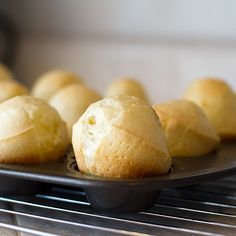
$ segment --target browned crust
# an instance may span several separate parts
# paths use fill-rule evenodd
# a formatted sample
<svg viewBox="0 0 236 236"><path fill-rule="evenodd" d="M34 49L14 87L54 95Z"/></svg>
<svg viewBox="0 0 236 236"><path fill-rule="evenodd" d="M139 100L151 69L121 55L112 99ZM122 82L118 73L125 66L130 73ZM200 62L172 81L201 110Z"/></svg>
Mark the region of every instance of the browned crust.
<svg viewBox="0 0 236 236"><path fill-rule="evenodd" d="M83 142L80 141L78 136L73 138L73 145L76 157L77 163L81 172L99 176L115 178L134 178L148 176L155 176L167 173L171 165L171 159L167 153L164 153L138 137L130 133L113 126L112 125L100 143L93 157L91 162L87 162L83 150Z"/></svg>
<svg viewBox="0 0 236 236"><path fill-rule="evenodd" d="M28 129L28 130L17 135L12 136L6 139L2 139L0 142L0 163L35 163L46 162L60 159L64 155L67 148L67 142L62 141L56 145L52 146L50 150L43 150L40 146L38 142L37 135L34 129Z"/></svg>
<svg viewBox="0 0 236 236"><path fill-rule="evenodd" d="M174 119L172 118L164 119L166 118L162 117L162 124L164 128L170 155L174 157L199 156L205 155L211 152L217 148L218 148L219 144L219 139L213 138L215 137L210 137L194 131L183 125Z"/></svg>

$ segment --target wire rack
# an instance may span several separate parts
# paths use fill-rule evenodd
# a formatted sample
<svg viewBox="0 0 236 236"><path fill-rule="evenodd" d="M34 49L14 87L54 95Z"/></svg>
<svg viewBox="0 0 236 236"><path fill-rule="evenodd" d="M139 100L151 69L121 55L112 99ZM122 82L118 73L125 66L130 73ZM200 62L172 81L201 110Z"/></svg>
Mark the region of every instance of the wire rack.
<svg viewBox="0 0 236 236"><path fill-rule="evenodd" d="M154 206L150 210L138 213L120 214L111 213L107 214L99 213L90 206L82 189L70 189L58 186L53 186L49 192L32 196L17 197L15 196L0 196L0 235L41 235L45 236L60 235L169 235L236 235L236 176L234 177L226 178L219 181L207 183L179 189L166 189L162 191Z"/></svg>

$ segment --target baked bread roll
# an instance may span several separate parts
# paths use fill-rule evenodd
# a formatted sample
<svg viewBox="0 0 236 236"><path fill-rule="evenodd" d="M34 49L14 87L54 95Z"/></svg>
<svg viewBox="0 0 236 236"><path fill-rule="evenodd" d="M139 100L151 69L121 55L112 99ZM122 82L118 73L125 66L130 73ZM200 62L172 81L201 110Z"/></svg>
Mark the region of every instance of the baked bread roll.
<svg viewBox="0 0 236 236"><path fill-rule="evenodd" d="M76 75L66 71L60 70L53 70L44 74L37 79L32 89L32 96L48 101L55 93L64 87L70 84L75 83L80 83L82 82L80 78Z"/></svg>
<svg viewBox="0 0 236 236"><path fill-rule="evenodd" d="M13 74L12 73L4 64L0 63L0 81L6 80L10 80L14 78Z"/></svg>
<svg viewBox="0 0 236 236"><path fill-rule="evenodd" d="M236 136L236 96L234 92L227 83L221 80L212 78L207 78L199 80L192 83L185 93L184 97L189 100L194 102L200 106L205 112L208 118L216 130L218 134L222 139L235 138Z"/></svg>
<svg viewBox="0 0 236 236"><path fill-rule="evenodd" d="M13 97L20 95L25 95L29 93L28 89L24 86L13 80L2 80L4 81L0 81L0 102L2 102Z"/></svg>
<svg viewBox="0 0 236 236"><path fill-rule="evenodd" d="M69 135L69 139L71 140L72 134L72 127L74 124L80 117L85 111L90 104L99 100L103 98L96 92L83 85L79 84L72 84L65 87L60 90L53 96L51 98L49 101L50 105L54 107L58 112L64 121L66 122Z"/></svg>
<svg viewBox="0 0 236 236"><path fill-rule="evenodd" d="M143 87L141 83L134 79L130 77L124 77L114 81L108 88L106 96L108 97L120 95L123 95L134 96L144 100L144 101L148 102L148 99L146 95Z"/></svg>
<svg viewBox="0 0 236 236"><path fill-rule="evenodd" d="M29 96L17 96L0 104L0 121L1 125L0 134L0 163L35 163L51 161L59 159L64 155L68 145L68 136L66 126L60 117L56 110L43 101Z"/></svg>
<svg viewBox="0 0 236 236"><path fill-rule="evenodd" d="M213 127L202 110L202 109L192 102L185 100L177 100L154 106L154 109L157 113L160 119L162 125L164 129L170 155L173 157L198 156L207 154L216 149L219 143L219 138L216 133Z"/></svg>
<svg viewBox="0 0 236 236"><path fill-rule="evenodd" d="M122 95L104 99L90 105L86 111L73 127L72 142L79 170L83 173L104 177L121 178L132 178L148 176L154 176L167 173L170 167L172 162L167 150L167 146L163 131L160 124L158 117L152 108L142 100L135 97L127 96Z"/></svg>

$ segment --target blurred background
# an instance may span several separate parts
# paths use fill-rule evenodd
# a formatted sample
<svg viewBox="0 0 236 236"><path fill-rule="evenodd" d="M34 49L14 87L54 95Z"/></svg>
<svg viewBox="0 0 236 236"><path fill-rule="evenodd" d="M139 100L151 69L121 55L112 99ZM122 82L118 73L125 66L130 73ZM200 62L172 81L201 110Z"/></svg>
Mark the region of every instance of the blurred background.
<svg viewBox="0 0 236 236"><path fill-rule="evenodd" d="M0 12L14 22L18 31L19 41L14 68L18 79L30 86L39 75L47 70L54 68L63 68L74 71L83 76L88 85L103 93L112 80L120 76L131 75L144 83L152 102L156 103L175 98L180 97L189 83L194 79L204 76L215 76L226 79L236 90L236 1L231 0L116 0L41 0L0 0Z"/></svg>

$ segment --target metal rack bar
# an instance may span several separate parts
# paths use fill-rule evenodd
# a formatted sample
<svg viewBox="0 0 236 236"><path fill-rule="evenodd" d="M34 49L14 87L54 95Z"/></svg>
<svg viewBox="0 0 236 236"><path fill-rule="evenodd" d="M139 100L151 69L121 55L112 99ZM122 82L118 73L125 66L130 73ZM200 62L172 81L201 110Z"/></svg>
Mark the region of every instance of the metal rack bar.
<svg viewBox="0 0 236 236"><path fill-rule="evenodd" d="M4 228L20 232L20 234L49 236L60 235L74 235L78 234L89 235L178 235L236 235L236 178L230 177L217 182L204 184L178 189L169 189L163 190L155 205L148 211L137 213L117 214L113 213L105 214L98 212L91 207L87 200L83 190L69 189L56 186L49 192L31 196L20 197L18 196L0 196L0 215L13 216L18 220L10 222L4 222L0 220L0 228Z"/></svg>

